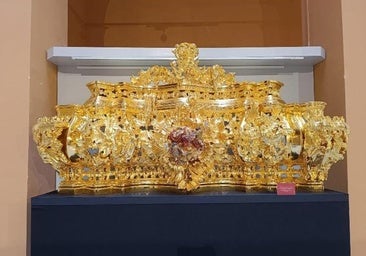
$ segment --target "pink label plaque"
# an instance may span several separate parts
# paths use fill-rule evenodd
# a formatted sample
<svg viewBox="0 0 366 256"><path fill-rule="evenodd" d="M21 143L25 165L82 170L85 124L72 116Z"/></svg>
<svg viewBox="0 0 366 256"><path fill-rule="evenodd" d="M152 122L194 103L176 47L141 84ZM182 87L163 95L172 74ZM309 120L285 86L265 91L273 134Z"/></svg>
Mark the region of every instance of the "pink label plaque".
<svg viewBox="0 0 366 256"><path fill-rule="evenodd" d="M294 183L289 183L289 182L287 183L278 183L277 186L277 195L295 195L296 193L296 188Z"/></svg>

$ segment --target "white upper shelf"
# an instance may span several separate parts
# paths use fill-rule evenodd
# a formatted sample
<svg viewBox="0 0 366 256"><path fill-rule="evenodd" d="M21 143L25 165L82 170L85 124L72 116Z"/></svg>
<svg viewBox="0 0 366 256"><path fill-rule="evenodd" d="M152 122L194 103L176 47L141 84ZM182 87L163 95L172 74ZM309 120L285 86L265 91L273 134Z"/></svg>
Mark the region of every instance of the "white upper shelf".
<svg viewBox="0 0 366 256"><path fill-rule="evenodd" d="M167 65L176 58L172 52L173 48L137 48L85 47L52 47L47 52L47 59L58 66L60 72L89 74L98 75L129 75L153 65L169 66ZM325 52L323 48L319 46L307 46L305 47L251 47L219 48L199 48L199 64L203 66L210 66L215 64L222 65L227 71L234 72L241 74L262 74L273 73L300 72L312 70L314 65L325 59Z"/></svg>

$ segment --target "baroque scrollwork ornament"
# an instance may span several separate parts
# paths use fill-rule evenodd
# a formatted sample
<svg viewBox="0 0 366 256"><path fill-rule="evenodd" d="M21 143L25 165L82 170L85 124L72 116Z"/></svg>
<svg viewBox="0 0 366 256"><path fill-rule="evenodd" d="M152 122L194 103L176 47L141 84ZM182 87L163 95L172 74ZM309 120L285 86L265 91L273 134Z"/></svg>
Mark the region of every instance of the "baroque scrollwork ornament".
<svg viewBox="0 0 366 256"><path fill-rule="evenodd" d="M132 77L130 82L115 84L97 81L88 84L92 96L82 105L57 105L57 116L40 118L32 130L41 158L53 166L61 177L60 192L71 193L101 193L124 192L137 189L181 191L185 192L226 187L245 190L274 190L278 182L294 182L298 188L313 191L322 191L331 165L342 159L346 151L349 129L343 118L324 116L325 102L312 102L296 104L286 104L280 97L279 93L282 83L275 81L253 82L237 82L233 73L227 73L221 66L199 67L198 50L194 44L183 43L176 46L174 52L177 59L171 63L171 68L155 66Z"/></svg>

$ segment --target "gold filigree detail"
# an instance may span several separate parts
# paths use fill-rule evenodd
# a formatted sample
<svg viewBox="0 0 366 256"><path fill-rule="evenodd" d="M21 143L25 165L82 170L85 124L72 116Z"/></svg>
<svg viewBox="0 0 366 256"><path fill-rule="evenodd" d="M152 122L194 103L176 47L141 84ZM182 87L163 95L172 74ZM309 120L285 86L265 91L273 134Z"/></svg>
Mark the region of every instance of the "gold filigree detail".
<svg viewBox="0 0 366 256"><path fill-rule="evenodd" d="M194 44L184 43L176 46L174 53L177 59L171 63L171 68L154 66L132 78L130 82L116 84L97 81L87 84L93 96L82 105L57 106L57 117L40 118L33 129L33 135L42 159L53 166L60 174L62 180L59 188L60 192L85 193L99 193L120 192L139 188L176 190L185 192L223 187L240 188L246 190L258 189L274 190L279 182L294 182L298 188L310 190L322 190L331 165L342 159L346 151L349 129L343 118L324 116L324 102L314 102L295 104L287 104L280 98L279 91L283 84L277 81L249 82L237 82L233 74L226 72L221 66L199 67L198 48Z"/></svg>
<svg viewBox="0 0 366 256"><path fill-rule="evenodd" d="M189 85L193 85L210 87L223 87L235 84L235 77L233 73L226 73L224 69L219 65L215 65L211 67L199 67L198 55L199 51L195 44L184 43L177 45L173 52L177 59L171 63L171 70L165 67L158 66L154 66L145 71L141 71L137 77L131 77L131 84L135 86L145 87L148 86L157 86L166 84Z"/></svg>

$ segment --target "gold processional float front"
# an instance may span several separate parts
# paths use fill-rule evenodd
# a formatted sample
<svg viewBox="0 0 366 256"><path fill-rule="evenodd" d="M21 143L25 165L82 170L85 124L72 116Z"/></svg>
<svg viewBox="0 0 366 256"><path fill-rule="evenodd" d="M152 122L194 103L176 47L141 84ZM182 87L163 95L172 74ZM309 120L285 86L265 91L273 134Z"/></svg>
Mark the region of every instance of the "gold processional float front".
<svg viewBox="0 0 366 256"><path fill-rule="evenodd" d="M87 85L93 95L82 105L57 105L57 116L40 118L32 131L42 160L52 165L61 178L58 192L73 193L105 193L126 192L138 189L191 192L227 188L248 191L274 191L278 183L286 182L295 183L298 190L322 191L331 165L342 159L346 151L349 130L343 118L324 116L325 103L319 101L296 104L287 104L280 98L279 91L283 83L276 81L250 82L237 82L233 73L226 73L222 66L202 67L198 66L198 50L194 44L183 43L176 46L174 53L177 59L171 63L171 68L154 66L132 77L130 82L110 83L95 81Z"/></svg>

